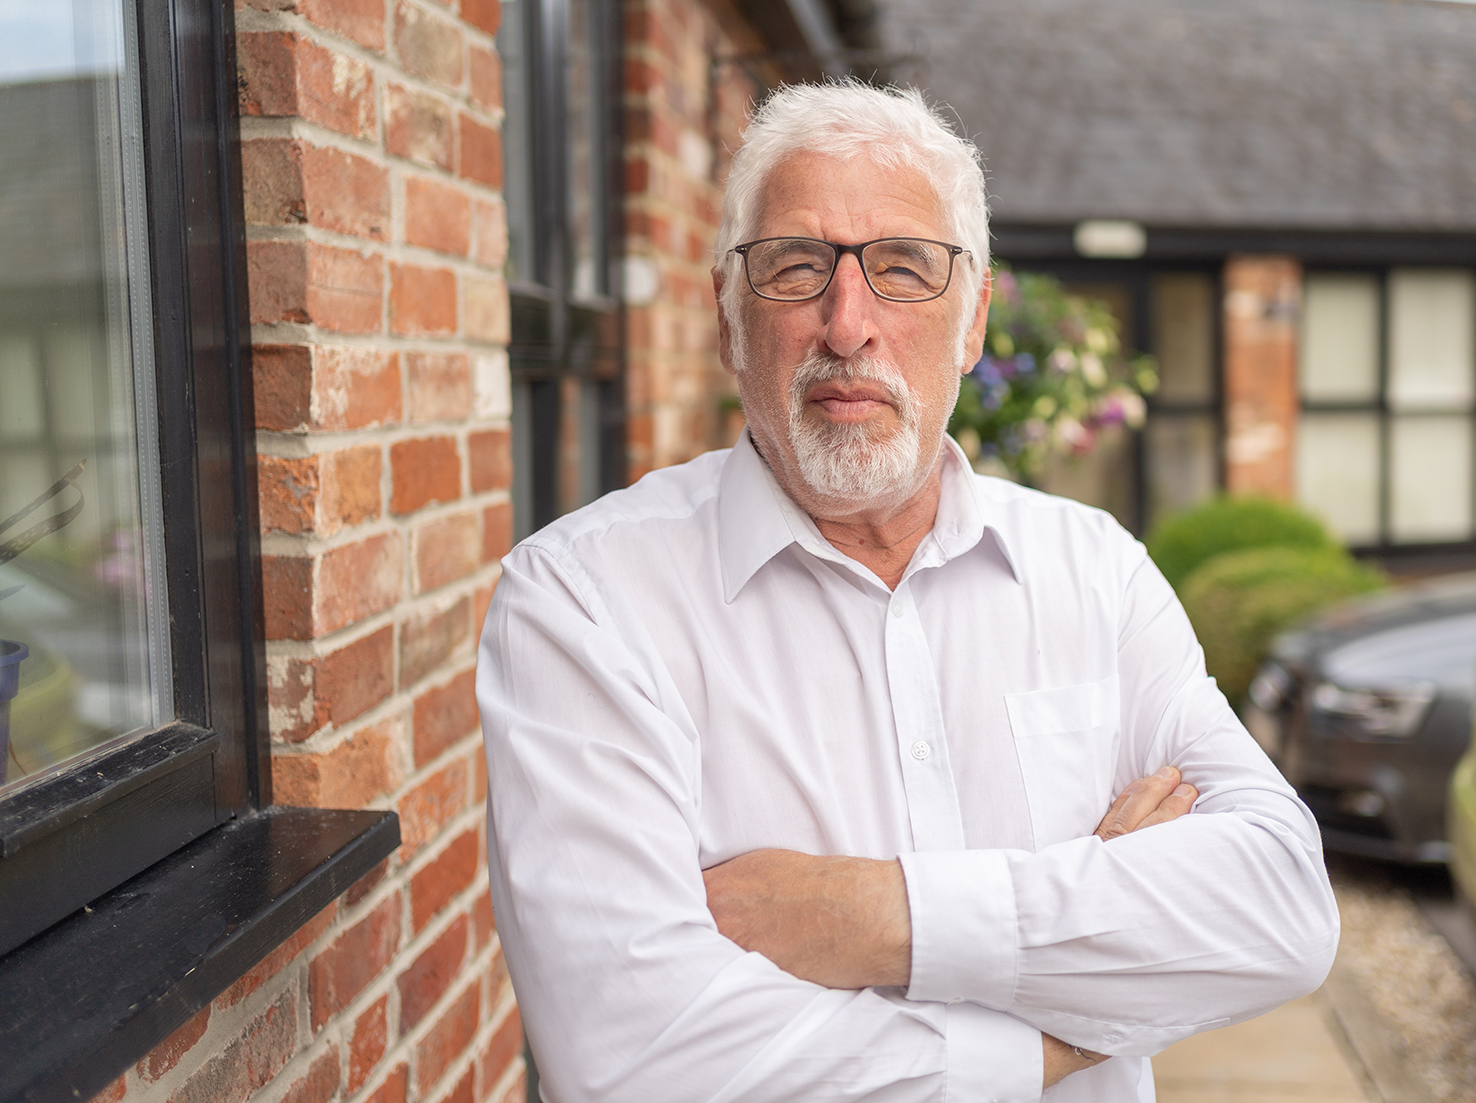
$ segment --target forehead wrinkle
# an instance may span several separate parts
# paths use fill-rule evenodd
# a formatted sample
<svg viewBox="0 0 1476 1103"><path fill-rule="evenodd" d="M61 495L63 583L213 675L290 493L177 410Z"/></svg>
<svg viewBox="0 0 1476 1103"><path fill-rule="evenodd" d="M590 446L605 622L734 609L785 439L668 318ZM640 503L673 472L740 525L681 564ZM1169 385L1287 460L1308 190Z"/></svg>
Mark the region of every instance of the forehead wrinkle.
<svg viewBox="0 0 1476 1103"><path fill-rule="evenodd" d="M942 204L924 174L913 168L886 169L864 153L846 158L802 151L776 164L765 181L758 201L755 238L782 236L807 236L828 239L826 225L850 227L843 245L890 236L914 236L940 240L945 236ZM818 186L816 177L823 179L825 162L848 171L860 161L873 170L860 189ZM805 172L811 165L821 169L817 174Z"/></svg>

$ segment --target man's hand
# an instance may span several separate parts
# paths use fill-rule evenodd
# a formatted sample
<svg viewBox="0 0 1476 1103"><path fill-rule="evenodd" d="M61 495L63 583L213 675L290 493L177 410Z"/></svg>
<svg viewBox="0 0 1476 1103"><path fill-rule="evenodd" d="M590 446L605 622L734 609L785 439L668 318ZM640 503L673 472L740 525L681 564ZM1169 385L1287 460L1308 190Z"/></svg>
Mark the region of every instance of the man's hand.
<svg viewBox="0 0 1476 1103"><path fill-rule="evenodd" d="M911 923L905 884L900 862L846 857L818 857L787 850L767 849L748 853L704 871L709 907L720 932L744 949L760 953L790 974L828 987L854 989L875 986L908 986L911 966Z"/></svg>
<svg viewBox="0 0 1476 1103"><path fill-rule="evenodd" d="M1090 1068L1108 1059L1106 1055L1082 1049L1080 1056L1075 1048L1049 1034L1042 1034L1043 1048L1043 1088L1049 1088L1072 1073Z"/></svg>
<svg viewBox="0 0 1476 1103"><path fill-rule="evenodd" d="M1094 833L1105 841L1137 830L1173 820L1189 812L1199 793L1194 786L1181 782L1181 774L1174 766L1165 766L1152 775L1134 781L1118 795Z"/></svg>

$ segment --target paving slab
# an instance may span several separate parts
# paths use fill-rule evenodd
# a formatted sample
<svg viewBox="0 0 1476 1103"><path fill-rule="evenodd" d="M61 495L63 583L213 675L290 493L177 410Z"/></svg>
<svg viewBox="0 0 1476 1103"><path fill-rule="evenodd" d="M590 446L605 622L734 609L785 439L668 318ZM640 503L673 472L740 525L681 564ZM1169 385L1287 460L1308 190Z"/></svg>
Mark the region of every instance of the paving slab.
<svg viewBox="0 0 1476 1103"><path fill-rule="evenodd" d="M1152 1059L1159 1103L1366 1103L1378 1097L1369 1091L1356 1058L1352 1058L1321 990L1247 1022L1197 1035L1176 1044Z"/></svg>

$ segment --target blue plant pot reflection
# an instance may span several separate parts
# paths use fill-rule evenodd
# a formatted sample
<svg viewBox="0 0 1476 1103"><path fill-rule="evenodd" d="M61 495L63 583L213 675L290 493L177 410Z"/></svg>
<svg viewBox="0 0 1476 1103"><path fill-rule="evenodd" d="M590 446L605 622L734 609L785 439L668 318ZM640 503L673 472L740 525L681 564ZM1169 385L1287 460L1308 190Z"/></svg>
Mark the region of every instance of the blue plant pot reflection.
<svg viewBox="0 0 1476 1103"><path fill-rule="evenodd" d="M29 646L16 641L0 640L0 785L5 783L9 758L9 731L10 701L18 694L20 665L29 655Z"/></svg>

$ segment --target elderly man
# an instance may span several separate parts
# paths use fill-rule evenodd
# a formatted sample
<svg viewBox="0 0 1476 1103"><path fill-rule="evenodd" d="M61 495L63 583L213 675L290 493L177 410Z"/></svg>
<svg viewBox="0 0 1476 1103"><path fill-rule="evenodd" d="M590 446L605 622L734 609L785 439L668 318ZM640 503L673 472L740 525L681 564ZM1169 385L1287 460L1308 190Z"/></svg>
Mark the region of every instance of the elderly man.
<svg viewBox="0 0 1476 1103"><path fill-rule="evenodd" d="M757 112L732 165L714 267L723 364L736 375L749 428L734 448L656 473L540 531L509 554L482 636L478 682L491 780L489 861L497 925L548 1101L993 1101L1154 1099L1149 1056L1180 1037L1261 1013L1318 985L1333 957L1338 923L1313 822L1215 689L1183 611L1140 545L1100 512L975 474L944 432L961 377L981 353L989 298L985 190L976 155L915 95L846 84L782 89Z"/></svg>

